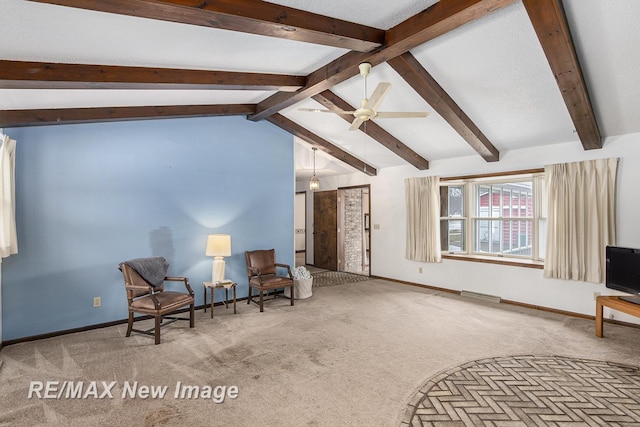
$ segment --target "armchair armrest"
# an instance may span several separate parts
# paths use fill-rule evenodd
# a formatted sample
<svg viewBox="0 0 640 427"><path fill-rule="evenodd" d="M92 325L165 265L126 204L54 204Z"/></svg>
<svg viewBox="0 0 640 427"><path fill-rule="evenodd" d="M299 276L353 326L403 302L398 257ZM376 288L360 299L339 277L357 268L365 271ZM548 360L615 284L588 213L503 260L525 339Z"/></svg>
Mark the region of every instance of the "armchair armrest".
<svg viewBox="0 0 640 427"><path fill-rule="evenodd" d="M291 266L286 264L280 263L275 263L276 268L277 267L286 268L288 274L288 278L292 279L293 278L292 273L290 267Z"/></svg>
<svg viewBox="0 0 640 427"><path fill-rule="evenodd" d="M160 310L161 309L161 305L154 293L150 293L149 296L153 302L154 303L154 307L156 310Z"/></svg>
<svg viewBox="0 0 640 427"><path fill-rule="evenodd" d="M189 282L188 278L184 277L167 276L164 280L167 281L179 281L184 283L185 287L191 296L194 296L194 293L189 283Z"/></svg>

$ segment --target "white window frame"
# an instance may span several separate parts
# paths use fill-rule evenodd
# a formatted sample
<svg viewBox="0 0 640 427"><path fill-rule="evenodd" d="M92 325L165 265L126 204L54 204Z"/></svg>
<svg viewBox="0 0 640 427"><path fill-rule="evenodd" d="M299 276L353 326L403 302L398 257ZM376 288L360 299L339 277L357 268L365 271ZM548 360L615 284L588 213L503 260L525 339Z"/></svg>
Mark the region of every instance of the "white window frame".
<svg viewBox="0 0 640 427"><path fill-rule="evenodd" d="M545 238L546 213L544 172L534 173L517 173L501 176L460 178L449 180L441 180L441 187L459 186L463 187L463 212L461 216L440 217L441 221L461 220L463 223L462 227L464 235L464 249L453 251L443 250L443 254L456 255L472 257L481 257L522 260L543 261L544 257L546 237ZM506 254L475 251L475 237L478 220L494 220L498 221L521 220L531 221L532 232L531 255ZM501 185L519 182L532 182L533 216L523 217L477 217L476 194L480 186Z"/></svg>

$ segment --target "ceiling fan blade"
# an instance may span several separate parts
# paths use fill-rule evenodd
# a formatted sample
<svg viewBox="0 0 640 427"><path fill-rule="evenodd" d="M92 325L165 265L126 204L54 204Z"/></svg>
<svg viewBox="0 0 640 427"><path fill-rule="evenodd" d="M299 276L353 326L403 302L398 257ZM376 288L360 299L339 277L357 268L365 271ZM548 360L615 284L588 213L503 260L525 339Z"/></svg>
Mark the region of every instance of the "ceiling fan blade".
<svg viewBox="0 0 640 427"><path fill-rule="evenodd" d="M331 113L353 115L353 111L346 111L339 109L334 109L330 110L326 109L308 108L298 108L298 111L311 112Z"/></svg>
<svg viewBox="0 0 640 427"><path fill-rule="evenodd" d="M430 114L427 112L378 112L374 118L417 118L426 117Z"/></svg>
<svg viewBox="0 0 640 427"><path fill-rule="evenodd" d="M384 99L386 95L391 88L391 84L386 82L380 82L366 103L365 108L371 109L376 112L379 107Z"/></svg>
<svg viewBox="0 0 640 427"><path fill-rule="evenodd" d="M357 117L352 123L349 129L350 131L357 130L362 124L365 120L363 117Z"/></svg>

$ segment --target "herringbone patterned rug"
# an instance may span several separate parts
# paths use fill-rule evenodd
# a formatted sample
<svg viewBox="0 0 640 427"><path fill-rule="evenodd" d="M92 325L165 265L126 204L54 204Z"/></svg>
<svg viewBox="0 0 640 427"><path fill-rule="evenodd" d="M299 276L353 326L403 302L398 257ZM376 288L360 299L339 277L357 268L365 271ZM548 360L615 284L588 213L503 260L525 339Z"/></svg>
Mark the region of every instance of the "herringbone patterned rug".
<svg viewBox="0 0 640 427"><path fill-rule="evenodd" d="M402 426L626 426L640 426L640 368L598 361L568 358L556 356L515 356L488 359L471 362L444 372L426 382L408 406Z"/></svg>

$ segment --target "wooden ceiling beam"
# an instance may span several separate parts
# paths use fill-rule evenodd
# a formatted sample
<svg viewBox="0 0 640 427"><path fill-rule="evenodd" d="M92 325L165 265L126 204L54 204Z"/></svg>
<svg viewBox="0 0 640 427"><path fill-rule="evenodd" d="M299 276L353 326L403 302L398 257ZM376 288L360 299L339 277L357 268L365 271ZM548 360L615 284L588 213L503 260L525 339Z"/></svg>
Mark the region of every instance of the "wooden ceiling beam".
<svg viewBox="0 0 640 427"><path fill-rule="evenodd" d="M392 135L373 121L369 120L359 129L382 145L421 171L429 168L429 161L421 156ZM334 93L328 90L314 96L313 99L329 109L338 109L346 111L356 110L349 103ZM350 124L354 119L353 115L337 114Z"/></svg>
<svg viewBox="0 0 640 427"><path fill-rule="evenodd" d="M482 18L515 2L515 0L441 0L420 13L414 15L387 31L386 40L386 45L394 57L460 27L465 24Z"/></svg>
<svg viewBox="0 0 640 427"><path fill-rule="evenodd" d="M361 62L369 62L374 66L387 61L433 39L467 23L483 17L499 9L512 4L516 0L441 0L439 2L388 30L385 45L369 53L355 52L350 52L313 72L307 76L307 85L294 93L277 93L259 103L256 114L249 116L250 120L256 121L261 120L307 98L315 95L360 73L358 66Z"/></svg>
<svg viewBox="0 0 640 427"><path fill-rule="evenodd" d="M264 90L295 91L305 84L306 78L302 76L198 70L140 67L31 62L0 60L0 88L41 89L199 89L248 90Z"/></svg>
<svg viewBox="0 0 640 427"><path fill-rule="evenodd" d="M389 65L439 114L462 136L468 144L488 162L499 161L499 152L495 147L466 114L425 69L411 53L408 52L388 61Z"/></svg>
<svg viewBox="0 0 640 427"><path fill-rule="evenodd" d="M557 0L522 0L543 49L581 142L585 150L603 148L603 139L600 133L581 68L577 56L561 1Z"/></svg>
<svg viewBox="0 0 640 427"><path fill-rule="evenodd" d="M337 159L358 170L370 176L377 176L377 170L373 167L340 148L280 114L274 114L265 119L266 120L297 137L302 139L318 149L323 151Z"/></svg>
<svg viewBox="0 0 640 427"><path fill-rule="evenodd" d="M324 45L363 52L370 51L384 43L385 31L380 29L354 23L258 0L222 0L212 1L190 0L30 0L37 2L118 14L241 32Z"/></svg>
<svg viewBox="0 0 640 427"><path fill-rule="evenodd" d="M255 104L228 104L226 105L182 105L160 106L126 107L73 108L26 110L0 110L0 127L16 127L46 125L88 123L150 119L198 117L234 115L246 115L255 111Z"/></svg>

